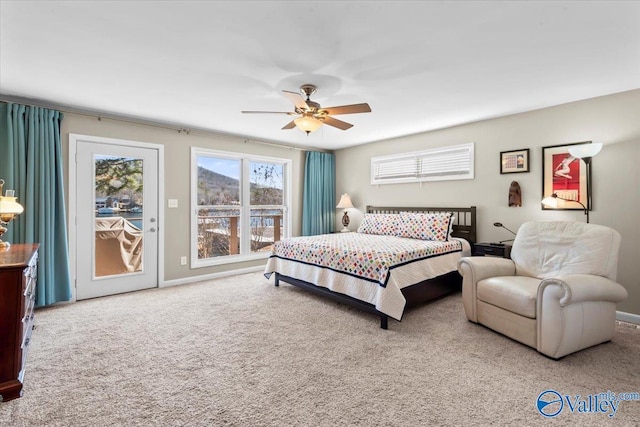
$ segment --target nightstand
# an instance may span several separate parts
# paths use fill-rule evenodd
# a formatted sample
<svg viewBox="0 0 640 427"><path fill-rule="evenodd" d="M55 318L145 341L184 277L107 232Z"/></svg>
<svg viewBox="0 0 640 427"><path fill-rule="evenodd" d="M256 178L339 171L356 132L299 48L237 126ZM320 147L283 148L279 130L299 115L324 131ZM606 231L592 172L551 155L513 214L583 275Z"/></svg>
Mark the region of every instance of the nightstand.
<svg viewBox="0 0 640 427"><path fill-rule="evenodd" d="M481 243L480 243L475 243L473 250L473 256L493 256L505 258L510 258L510 256L512 245L510 244Z"/></svg>

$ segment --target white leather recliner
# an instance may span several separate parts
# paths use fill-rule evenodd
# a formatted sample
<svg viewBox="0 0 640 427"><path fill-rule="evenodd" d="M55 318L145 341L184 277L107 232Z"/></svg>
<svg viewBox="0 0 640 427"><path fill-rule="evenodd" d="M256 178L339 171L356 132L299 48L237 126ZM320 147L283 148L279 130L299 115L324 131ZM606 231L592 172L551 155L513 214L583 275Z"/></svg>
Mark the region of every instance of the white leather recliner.
<svg viewBox="0 0 640 427"><path fill-rule="evenodd" d="M462 298L466 315L470 321L484 325L515 340L534 348L541 353L555 359L611 339L614 333L616 304L626 299L628 294L625 288L616 282L618 255L621 237L614 229L601 225L557 221L553 222L526 222L519 228L511 253L511 259L491 257L465 257L460 260L458 268L463 278Z"/></svg>

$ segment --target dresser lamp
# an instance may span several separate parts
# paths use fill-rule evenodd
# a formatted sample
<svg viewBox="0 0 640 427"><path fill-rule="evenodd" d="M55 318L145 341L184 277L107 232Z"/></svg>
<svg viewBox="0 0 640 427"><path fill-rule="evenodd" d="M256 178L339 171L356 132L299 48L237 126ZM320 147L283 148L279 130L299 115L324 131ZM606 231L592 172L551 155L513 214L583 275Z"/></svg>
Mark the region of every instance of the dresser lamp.
<svg viewBox="0 0 640 427"><path fill-rule="evenodd" d="M350 198L347 194L343 194L336 208L340 208L344 209L344 213L342 219L342 223L344 227L340 232L349 232L348 226L350 221L348 214L347 209L354 207Z"/></svg>
<svg viewBox="0 0 640 427"><path fill-rule="evenodd" d="M0 178L0 249L5 249L10 247L10 243L2 241L1 238L7 230L6 225L16 217L14 216L21 214L24 210L22 206L16 201L15 192L14 190L6 190L5 196L1 196L5 181Z"/></svg>

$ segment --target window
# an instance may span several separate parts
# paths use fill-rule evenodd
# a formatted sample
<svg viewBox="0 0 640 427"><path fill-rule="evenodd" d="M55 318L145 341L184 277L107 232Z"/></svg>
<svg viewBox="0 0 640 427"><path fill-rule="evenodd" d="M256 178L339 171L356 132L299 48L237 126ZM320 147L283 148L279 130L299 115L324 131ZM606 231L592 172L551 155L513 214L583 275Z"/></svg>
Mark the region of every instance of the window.
<svg viewBox="0 0 640 427"><path fill-rule="evenodd" d="M446 180L474 179L474 143L432 149L421 151L389 156L371 158L371 184L405 183L414 182Z"/></svg>
<svg viewBox="0 0 640 427"><path fill-rule="evenodd" d="M192 153L192 203L194 207L191 220L192 226L191 253L192 267L199 267L266 257L274 242L290 234L289 202L290 186L289 174L290 160L263 157L193 148Z"/></svg>

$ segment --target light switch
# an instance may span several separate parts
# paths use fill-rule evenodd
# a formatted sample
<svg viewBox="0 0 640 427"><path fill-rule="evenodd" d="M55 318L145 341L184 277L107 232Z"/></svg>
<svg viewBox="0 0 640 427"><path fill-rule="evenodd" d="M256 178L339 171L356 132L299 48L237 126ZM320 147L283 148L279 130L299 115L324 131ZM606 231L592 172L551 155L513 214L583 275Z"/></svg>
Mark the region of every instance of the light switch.
<svg viewBox="0 0 640 427"><path fill-rule="evenodd" d="M178 200L176 199L168 199L168 208L177 208L178 206Z"/></svg>

